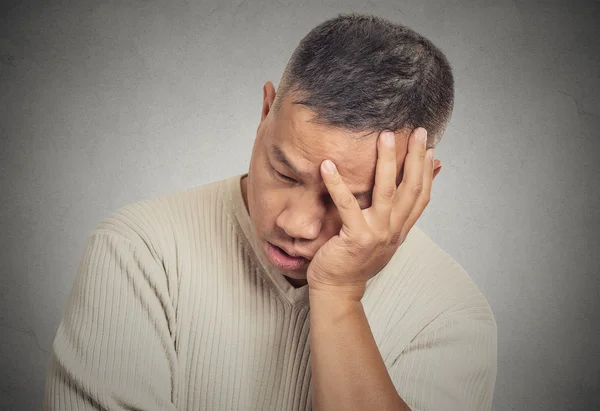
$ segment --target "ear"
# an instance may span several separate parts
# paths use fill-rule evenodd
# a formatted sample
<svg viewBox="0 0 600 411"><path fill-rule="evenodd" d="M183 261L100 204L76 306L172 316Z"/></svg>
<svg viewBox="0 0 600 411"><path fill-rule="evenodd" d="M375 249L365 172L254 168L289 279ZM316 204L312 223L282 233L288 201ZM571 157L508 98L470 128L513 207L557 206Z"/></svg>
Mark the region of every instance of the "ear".
<svg viewBox="0 0 600 411"><path fill-rule="evenodd" d="M441 169L441 161L436 159L435 161L434 159L434 164L433 177L432 182L439 173Z"/></svg>
<svg viewBox="0 0 600 411"><path fill-rule="evenodd" d="M276 92L273 83L268 80L263 87L263 101L261 115L261 122L263 121L271 110L276 94Z"/></svg>

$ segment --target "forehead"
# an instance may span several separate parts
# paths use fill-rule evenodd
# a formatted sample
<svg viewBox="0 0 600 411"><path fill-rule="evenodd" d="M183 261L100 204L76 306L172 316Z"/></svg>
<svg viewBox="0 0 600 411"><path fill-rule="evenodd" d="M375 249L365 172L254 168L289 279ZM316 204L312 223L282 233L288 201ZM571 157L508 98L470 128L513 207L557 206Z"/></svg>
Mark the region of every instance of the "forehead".
<svg viewBox="0 0 600 411"><path fill-rule="evenodd" d="M335 163L341 174L348 183L359 185L364 187L373 181L376 161L376 141L377 133L355 132L311 122L315 115L313 111L302 105L295 105L286 101L274 120L274 128L271 139L269 150L276 144L301 172L319 175L319 167L322 161L329 159Z"/></svg>

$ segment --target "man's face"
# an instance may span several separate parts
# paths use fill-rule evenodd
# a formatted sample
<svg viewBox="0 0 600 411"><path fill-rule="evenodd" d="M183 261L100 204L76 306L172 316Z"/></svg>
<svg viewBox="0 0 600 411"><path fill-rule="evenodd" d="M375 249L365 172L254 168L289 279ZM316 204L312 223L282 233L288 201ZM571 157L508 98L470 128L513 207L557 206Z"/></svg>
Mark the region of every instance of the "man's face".
<svg viewBox="0 0 600 411"><path fill-rule="evenodd" d="M310 260L321 246L340 231L342 222L323 182L319 171L321 162L328 158L335 163L346 185L355 195L362 210L370 206L376 166L376 139L379 133L373 133L360 139L356 137L363 134L307 122L315 113L301 105L292 105L290 95L283 101L277 116L271 110L275 94L273 84L267 81L264 90L262 115L253 149L248 177L242 181L242 191L247 208L263 251L272 265L284 274L290 283L297 287L306 284L306 272ZM401 170L407 148L409 131L397 134L397 169ZM402 178L398 172L397 185ZM288 254L294 254L301 257L293 258Z"/></svg>

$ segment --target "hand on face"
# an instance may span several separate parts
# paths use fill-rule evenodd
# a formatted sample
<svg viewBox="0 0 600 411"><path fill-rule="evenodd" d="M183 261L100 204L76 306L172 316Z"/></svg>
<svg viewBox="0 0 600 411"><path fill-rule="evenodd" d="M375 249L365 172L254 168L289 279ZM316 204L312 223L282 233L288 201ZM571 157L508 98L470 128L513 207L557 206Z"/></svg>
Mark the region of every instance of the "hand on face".
<svg viewBox="0 0 600 411"><path fill-rule="evenodd" d="M325 292L337 297L360 300L364 293L367 281L384 267L404 240L429 202L434 172L433 148L426 150L426 129L418 128L411 133L404 165L404 174L400 185L396 187L397 170L396 165L395 137L393 132L381 132L377 142L377 165L371 206L363 211L331 161L325 160L321 165L321 175L342 220L342 226L340 232L325 243L318 251L312 260L307 271L307 279L310 292Z"/></svg>

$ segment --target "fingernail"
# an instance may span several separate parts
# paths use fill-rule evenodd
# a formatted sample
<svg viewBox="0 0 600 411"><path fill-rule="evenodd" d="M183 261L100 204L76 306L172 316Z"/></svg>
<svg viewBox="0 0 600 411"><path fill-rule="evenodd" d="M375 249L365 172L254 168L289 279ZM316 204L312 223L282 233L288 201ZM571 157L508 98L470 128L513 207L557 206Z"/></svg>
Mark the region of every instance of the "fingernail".
<svg viewBox="0 0 600 411"><path fill-rule="evenodd" d="M422 131L418 132L417 136L417 140L422 143L424 143L426 142L427 134L426 130L423 129Z"/></svg>
<svg viewBox="0 0 600 411"><path fill-rule="evenodd" d="M334 165L330 160L325 160L323 164L323 167L326 172L330 174L333 174L335 166Z"/></svg>
<svg viewBox="0 0 600 411"><path fill-rule="evenodd" d="M395 143L395 136L393 132L386 132L384 136L385 143L390 147L393 147Z"/></svg>
<svg viewBox="0 0 600 411"><path fill-rule="evenodd" d="M429 149L426 154L426 155L428 159L428 160L432 160L434 156L434 149Z"/></svg>

